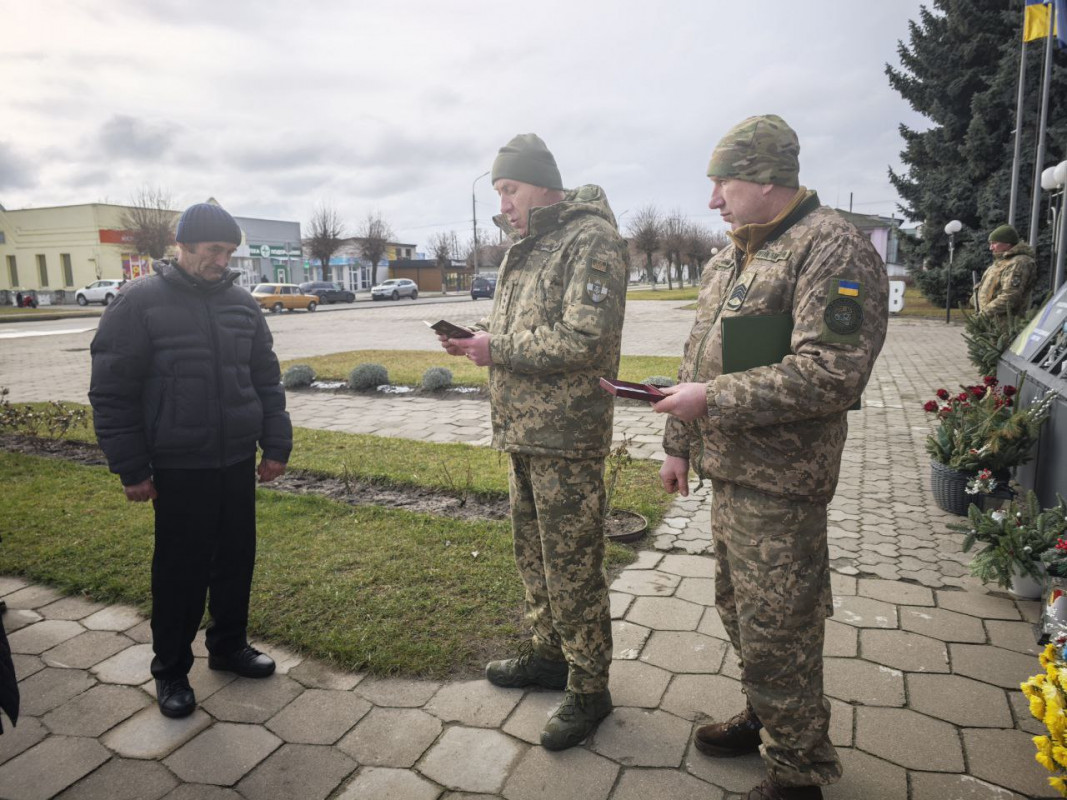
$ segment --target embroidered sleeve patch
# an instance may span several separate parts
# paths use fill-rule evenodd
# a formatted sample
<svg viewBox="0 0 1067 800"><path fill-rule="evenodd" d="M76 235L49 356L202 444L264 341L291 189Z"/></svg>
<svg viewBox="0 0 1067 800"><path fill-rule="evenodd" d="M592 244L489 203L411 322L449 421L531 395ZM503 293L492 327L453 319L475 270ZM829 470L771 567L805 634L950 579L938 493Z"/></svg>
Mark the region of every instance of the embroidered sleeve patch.
<svg viewBox="0 0 1067 800"><path fill-rule="evenodd" d="M858 282L839 280L838 283L838 294L851 297L857 297L860 293L860 285Z"/></svg>
<svg viewBox="0 0 1067 800"><path fill-rule="evenodd" d="M839 296L828 303L824 315L824 321L828 329L834 333L843 336L848 336L856 333L860 330L863 320L863 310L861 304L850 297L843 297Z"/></svg>
<svg viewBox="0 0 1067 800"><path fill-rule="evenodd" d="M606 261L593 258L590 263L590 267L592 270L605 273L608 272L608 265Z"/></svg>
<svg viewBox="0 0 1067 800"><path fill-rule="evenodd" d="M610 293L609 287L598 279L593 279L586 284L586 295L593 304L598 304L607 298Z"/></svg>

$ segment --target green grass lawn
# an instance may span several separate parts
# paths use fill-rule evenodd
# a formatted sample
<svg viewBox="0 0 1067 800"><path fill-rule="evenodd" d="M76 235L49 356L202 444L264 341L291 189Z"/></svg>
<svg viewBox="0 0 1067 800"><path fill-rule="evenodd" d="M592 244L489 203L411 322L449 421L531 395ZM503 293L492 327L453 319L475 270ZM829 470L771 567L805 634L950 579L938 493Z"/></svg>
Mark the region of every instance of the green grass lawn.
<svg viewBox="0 0 1067 800"><path fill-rule="evenodd" d="M490 655L506 652L521 638L522 588L513 562L509 524L502 521L464 521L370 506L352 507L329 499L260 489L257 494L260 538L250 624L251 634L352 670L435 677L473 675ZM0 481L4 487L5 512L0 515L0 573L16 574L103 602L121 601L148 611L152 526L151 507L125 502L116 477L103 468L0 451ZM460 444L440 444L297 428L291 468L397 486L422 486L457 495L467 491L486 497L507 496L507 458L493 450ZM661 520L672 499L659 488L657 462L634 461L622 467L614 507L641 512L653 526ZM607 564L616 568L634 560L633 548L609 544ZM66 438L93 442L91 424L72 428Z"/></svg>
<svg viewBox="0 0 1067 800"><path fill-rule="evenodd" d="M653 290L649 289L631 290L627 292L627 301L658 300L693 300L697 299L699 291L699 287L693 286L672 289L660 288Z"/></svg>
<svg viewBox="0 0 1067 800"><path fill-rule="evenodd" d="M936 306L929 302L922 294L919 288L915 286L905 287L904 306L903 310L893 316L945 320L945 308ZM962 323L964 319L962 311L957 308L951 310L951 321Z"/></svg>
<svg viewBox="0 0 1067 800"><path fill-rule="evenodd" d="M419 386L424 372L431 367L445 367L453 372L453 385L484 388L487 384L489 370L474 366L468 359L450 356L442 351L376 350L358 350L322 356L289 359L280 364L283 371L296 364L306 364L313 368L319 380L346 380L353 368L364 363L376 363L386 367L391 384ZM676 378L681 358L660 356L624 356L620 360L620 379L638 381L657 374Z"/></svg>

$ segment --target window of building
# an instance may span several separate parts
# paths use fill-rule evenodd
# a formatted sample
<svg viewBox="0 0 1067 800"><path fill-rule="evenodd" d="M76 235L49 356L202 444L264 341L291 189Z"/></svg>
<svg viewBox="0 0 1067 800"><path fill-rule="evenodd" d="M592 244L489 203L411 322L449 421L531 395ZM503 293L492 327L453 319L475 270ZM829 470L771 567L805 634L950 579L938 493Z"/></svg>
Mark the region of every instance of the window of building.
<svg viewBox="0 0 1067 800"><path fill-rule="evenodd" d="M17 288L19 285L19 281L16 256L12 255L7 255L7 264L9 275L11 288Z"/></svg>
<svg viewBox="0 0 1067 800"><path fill-rule="evenodd" d="M44 288L49 286L46 258L45 254L37 254L36 258L39 276L39 283L40 287Z"/></svg>
<svg viewBox="0 0 1067 800"><path fill-rule="evenodd" d="M64 286L68 288L74 288L74 282L71 258L70 254L65 253L60 255L62 266Z"/></svg>

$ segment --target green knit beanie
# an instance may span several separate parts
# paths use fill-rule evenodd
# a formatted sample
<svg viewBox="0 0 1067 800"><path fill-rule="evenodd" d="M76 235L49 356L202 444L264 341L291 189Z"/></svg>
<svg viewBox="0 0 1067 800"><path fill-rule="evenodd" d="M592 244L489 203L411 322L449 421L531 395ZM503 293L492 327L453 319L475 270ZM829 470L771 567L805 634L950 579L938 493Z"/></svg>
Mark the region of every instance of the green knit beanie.
<svg viewBox="0 0 1067 800"><path fill-rule="evenodd" d="M762 184L773 184L797 189L799 185L799 143L795 131L778 115L761 115L747 118L730 129L717 144L711 158L707 173L710 178L732 178Z"/></svg>
<svg viewBox="0 0 1067 800"><path fill-rule="evenodd" d="M1018 244L1020 240L1018 233L1011 225L1005 224L996 228L989 234L988 241L991 243L1002 243L1012 245Z"/></svg>
<svg viewBox="0 0 1067 800"><path fill-rule="evenodd" d="M505 146L501 147L492 167L491 178L493 184L499 179L509 179L551 189L563 190L561 176L553 156L542 139L534 133L516 135Z"/></svg>

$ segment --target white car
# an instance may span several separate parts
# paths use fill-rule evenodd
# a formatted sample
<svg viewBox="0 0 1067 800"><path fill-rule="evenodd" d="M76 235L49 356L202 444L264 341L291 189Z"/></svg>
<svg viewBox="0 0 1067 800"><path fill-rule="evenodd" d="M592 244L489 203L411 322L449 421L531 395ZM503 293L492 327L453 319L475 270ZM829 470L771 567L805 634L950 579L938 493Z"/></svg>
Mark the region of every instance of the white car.
<svg viewBox="0 0 1067 800"><path fill-rule="evenodd" d="M106 306L112 301L125 281L108 279L97 281L77 291L75 296L78 305L85 306L92 302L99 302Z"/></svg>
<svg viewBox="0 0 1067 800"><path fill-rule="evenodd" d="M388 299L397 300L402 296L408 296L413 300L417 298L418 294L418 287L412 280L406 279L389 279L371 289L372 300Z"/></svg>

